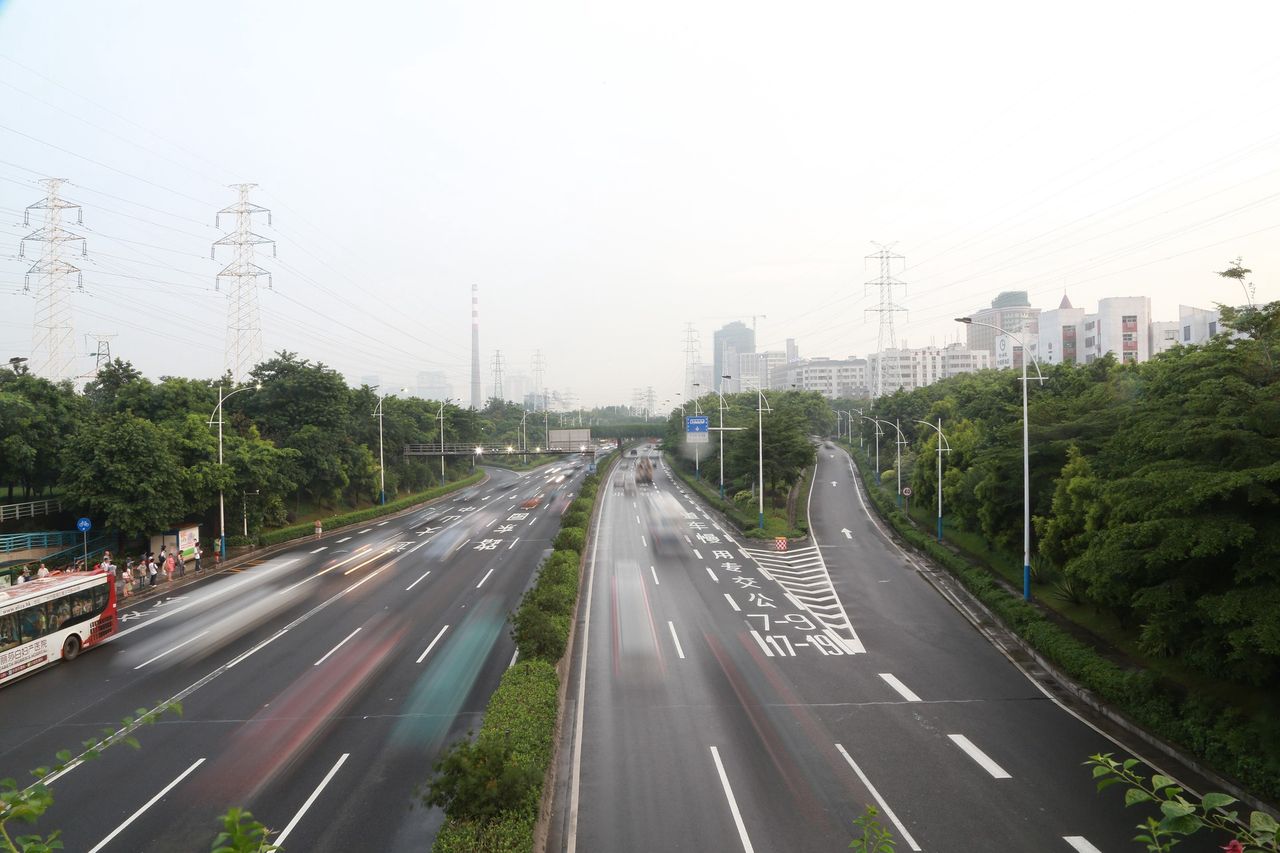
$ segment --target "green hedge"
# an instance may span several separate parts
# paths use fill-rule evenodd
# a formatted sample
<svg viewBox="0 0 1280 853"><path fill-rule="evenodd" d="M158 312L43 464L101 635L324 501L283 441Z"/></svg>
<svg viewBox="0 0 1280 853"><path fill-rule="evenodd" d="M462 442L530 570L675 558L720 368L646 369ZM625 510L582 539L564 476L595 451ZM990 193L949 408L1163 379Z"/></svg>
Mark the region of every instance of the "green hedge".
<svg viewBox="0 0 1280 853"><path fill-rule="evenodd" d="M583 527L563 526L555 540L556 547L539 568L536 581L525 594L512 617L512 633L517 645L519 662L508 670L489 702L478 739L504 737L511 748L506 760L518 765L517 771L534 770L538 780L524 801L490 820L466 820L456 816L466 811L464 803L450 809L432 847L433 853L526 853L533 849L533 834L543 795L543 781L553 753L559 682L555 665L565 652L576 611L579 574L587 530ZM484 791L513 775L510 768L491 764L477 765L466 789ZM578 514L589 524L600 477L594 473L584 479L581 496L573 501L565 515ZM448 752L437 765L438 772L449 756ZM466 746L455 746L453 750L467 750Z"/></svg>
<svg viewBox="0 0 1280 853"><path fill-rule="evenodd" d="M483 472L476 472L463 479L394 500L386 504L340 514L322 519L323 530L327 531L401 511L478 483L484 476ZM260 547L314 535L314 520L266 532L258 537L257 543Z"/></svg>
<svg viewBox="0 0 1280 853"><path fill-rule="evenodd" d="M541 802L543 781L554 747L559 681L554 664L540 660L522 660L505 672L498 687L490 698L477 741L494 739L511 747L506 759L537 778L522 803L513 803L511 808L494 819L487 821L447 819L441 828L432 848L435 853L495 853L532 850L533 832ZM503 768L490 766L476 771L491 777L501 773Z"/></svg>
<svg viewBox="0 0 1280 853"><path fill-rule="evenodd" d="M1034 649L1078 683L1094 693L1153 734L1181 746L1198 759L1234 779L1250 792L1269 800L1280 796L1280 745L1273 727L1222 703L1190 694L1145 670L1125 669L1050 620L1043 611L1001 585L990 569L980 568L937 543L933 537L916 528L888 495L866 478L866 462L850 448L873 506L905 541L956 576L966 588Z"/></svg>

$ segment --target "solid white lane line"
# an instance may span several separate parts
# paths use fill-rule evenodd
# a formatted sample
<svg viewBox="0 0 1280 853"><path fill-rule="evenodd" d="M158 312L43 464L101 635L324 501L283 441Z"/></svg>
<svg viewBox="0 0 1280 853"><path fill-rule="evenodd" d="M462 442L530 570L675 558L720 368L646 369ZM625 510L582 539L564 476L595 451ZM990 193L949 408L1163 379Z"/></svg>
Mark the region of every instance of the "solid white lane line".
<svg viewBox="0 0 1280 853"><path fill-rule="evenodd" d="M668 623L669 627L677 653L680 659L685 659L685 655L683 651L675 629L673 622L669 620Z"/></svg>
<svg viewBox="0 0 1280 853"><path fill-rule="evenodd" d="M134 671L140 669L153 662L206 635L209 631L205 631L177 645L134 667Z"/></svg>
<svg viewBox="0 0 1280 853"><path fill-rule="evenodd" d="M282 629L272 636L239 656L226 665L227 670L232 668L269 644L287 632L289 628Z"/></svg>
<svg viewBox="0 0 1280 853"><path fill-rule="evenodd" d="M300 809L281 832L271 843L278 846L282 845L286 839L347 759L350 753L343 753L339 759L304 803Z"/></svg>
<svg viewBox="0 0 1280 853"><path fill-rule="evenodd" d="M87 853L97 853L141 815L164 796L204 762L206 758L201 758L196 761L135 812Z"/></svg>
<svg viewBox="0 0 1280 853"><path fill-rule="evenodd" d="M948 737L970 757L994 778L999 779L1013 778L1006 771L979 749L964 735L956 734L949 734Z"/></svg>
<svg viewBox="0 0 1280 853"><path fill-rule="evenodd" d="M363 546L351 556L298 582L295 583L278 592L277 595L288 593L294 589L355 560L365 555L370 551L369 546Z"/></svg>
<svg viewBox="0 0 1280 853"><path fill-rule="evenodd" d="M450 625L445 625L431 642L425 650L416 661L419 665L427 656L448 629Z"/></svg>
<svg viewBox="0 0 1280 853"><path fill-rule="evenodd" d="M1064 836L1063 840L1075 850L1079 853L1102 853L1099 849L1082 836Z"/></svg>
<svg viewBox="0 0 1280 853"><path fill-rule="evenodd" d="M340 544L344 542L348 541L353 537L349 536L348 536L338 539L336 543Z"/></svg>
<svg viewBox="0 0 1280 853"><path fill-rule="evenodd" d="M360 631L363 626L357 628L353 631L328 652L313 664L313 666L318 666L322 663L330 656L356 635Z"/></svg>
<svg viewBox="0 0 1280 853"><path fill-rule="evenodd" d="M319 553L328 548L328 546L322 546L310 552L311 554L315 554Z"/></svg>
<svg viewBox="0 0 1280 853"><path fill-rule="evenodd" d="M512 550L515 546L518 541L519 541L520 537L516 537L511 543L508 548L508 550Z"/></svg>
<svg viewBox="0 0 1280 853"><path fill-rule="evenodd" d="M754 853L752 845L748 836L735 798L720 757L717 747L711 745L710 750L737 829L738 830L744 853Z"/></svg>
<svg viewBox="0 0 1280 853"><path fill-rule="evenodd" d="M407 587L406 587L405 591L409 591L420 582L430 575L431 571L429 570L421 576Z"/></svg>
<svg viewBox="0 0 1280 853"><path fill-rule="evenodd" d="M494 573L494 568L490 568L484 576L479 582L476 587L477 589L483 586L484 582Z"/></svg>
<svg viewBox="0 0 1280 853"><path fill-rule="evenodd" d="M879 676L904 698L909 702L918 702L922 701L918 695L905 686L897 677L890 673L879 673Z"/></svg>
<svg viewBox="0 0 1280 853"><path fill-rule="evenodd" d="M655 585L660 585L660 582L656 573L655 567L651 565L650 567L651 571L654 581Z"/></svg>
<svg viewBox="0 0 1280 853"><path fill-rule="evenodd" d="M738 606L730 593L725 593L724 595L726 599L734 610L741 613L741 608Z"/></svg>
<svg viewBox="0 0 1280 853"><path fill-rule="evenodd" d="M719 583L719 580L717 576L714 572L710 567L705 567L707 572L716 583Z"/></svg>
<svg viewBox="0 0 1280 853"><path fill-rule="evenodd" d="M912 851L922 851L914 839L878 791L840 743L835 743L836 747L874 798L884 813L896 827Z"/></svg>
<svg viewBox="0 0 1280 853"><path fill-rule="evenodd" d="M381 557L393 552L395 548L389 548L373 556L369 559L345 571L344 576L349 575L363 567L368 565Z"/></svg>

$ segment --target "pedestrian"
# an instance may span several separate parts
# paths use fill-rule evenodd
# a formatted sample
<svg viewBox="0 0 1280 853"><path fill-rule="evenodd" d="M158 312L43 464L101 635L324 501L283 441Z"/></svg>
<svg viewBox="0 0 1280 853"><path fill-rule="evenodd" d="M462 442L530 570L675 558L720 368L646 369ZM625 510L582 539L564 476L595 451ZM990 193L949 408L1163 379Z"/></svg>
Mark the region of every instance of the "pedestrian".
<svg viewBox="0 0 1280 853"><path fill-rule="evenodd" d="M122 590L123 597L127 599L131 596L132 592L133 575L132 570L132 560L128 559L121 574Z"/></svg>
<svg viewBox="0 0 1280 853"><path fill-rule="evenodd" d="M182 579L185 575L185 556L181 550L175 549L174 553L176 576Z"/></svg>
<svg viewBox="0 0 1280 853"><path fill-rule="evenodd" d="M153 560L149 555L147 567L150 587L154 588L156 586L158 575L158 568L154 559Z"/></svg>
<svg viewBox="0 0 1280 853"><path fill-rule="evenodd" d="M169 552L164 561L164 569L166 577L166 582L171 582L173 578L176 562L174 556L174 552Z"/></svg>
<svg viewBox="0 0 1280 853"><path fill-rule="evenodd" d="M50 572L46 565L42 562L41 562L35 577L40 578L44 578L49 576Z"/></svg>
<svg viewBox="0 0 1280 853"><path fill-rule="evenodd" d="M194 553L193 553L195 565L195 571L197 574L202 572L202 550L198 540L194 546Z"/></svg>

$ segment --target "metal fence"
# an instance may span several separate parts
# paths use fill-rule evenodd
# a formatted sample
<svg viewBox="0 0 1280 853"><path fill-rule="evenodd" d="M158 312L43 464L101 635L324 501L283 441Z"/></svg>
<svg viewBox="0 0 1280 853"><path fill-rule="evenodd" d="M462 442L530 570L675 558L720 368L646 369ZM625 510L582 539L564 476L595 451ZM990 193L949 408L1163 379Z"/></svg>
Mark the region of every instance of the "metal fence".
<svg viewBox="0 0 1280 853"><path fill-rule="evenodd" d="M15 551L55 547L61 548L80 543L82 535L76 531L46 531L0 535L0 553L11 553Z"/></svg>
<svg viewBox="0 0 1280 853"><path fill-rule="evenodd" d="M14 504L0 505L0 522L44 515L61 511L61 500L56 498Z"/></svg>

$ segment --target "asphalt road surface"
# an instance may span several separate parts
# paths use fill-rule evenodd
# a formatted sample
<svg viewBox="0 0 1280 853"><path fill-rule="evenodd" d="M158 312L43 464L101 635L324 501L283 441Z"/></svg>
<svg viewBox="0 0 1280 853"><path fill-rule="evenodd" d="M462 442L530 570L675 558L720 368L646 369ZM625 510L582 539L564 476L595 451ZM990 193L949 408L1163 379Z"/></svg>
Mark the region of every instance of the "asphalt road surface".
<svg viewBox="0 0 1280 853"><path fill-rule="evenodd" d="M1040 689L942 597L873 523L844 451L822 447L812 493L810 546L780 554L769 544L730 532L659 465L654 486L638 485L624 466L608 482L589 567L588 604L578 626L550 848L571 851L833 851L846 849L855 832L852 821L873 803L903 850L1131 851L1138 813L1125 810L1116 789L1098 795L1083 761L1091 753L1122 750Z"/></svg>
<svg viewBox="0 0 1280 853"><path fill-rule="evenodd" d="M560 517L583 473L561 461L524 475L491 468L491 480L419 511L304 543L239 570L229 570L123 613L122 631L107 644L0 690L0 775L27 781L30 768L51 764L58 749L74 749L135 710L180 698L185 712L139 730L140 751L123 746L70 768L51 782L56 803L36 828L44 832L60 827L68 851L205 851L218 830L216 818L230 806L244 807L282 836L285 851L426 851L442 818L419 804L415 795L445 743L478 725L488 697L515 656L506 622L557 532ZM538 507L524 510L519 504L537 496Z"/></svg>

